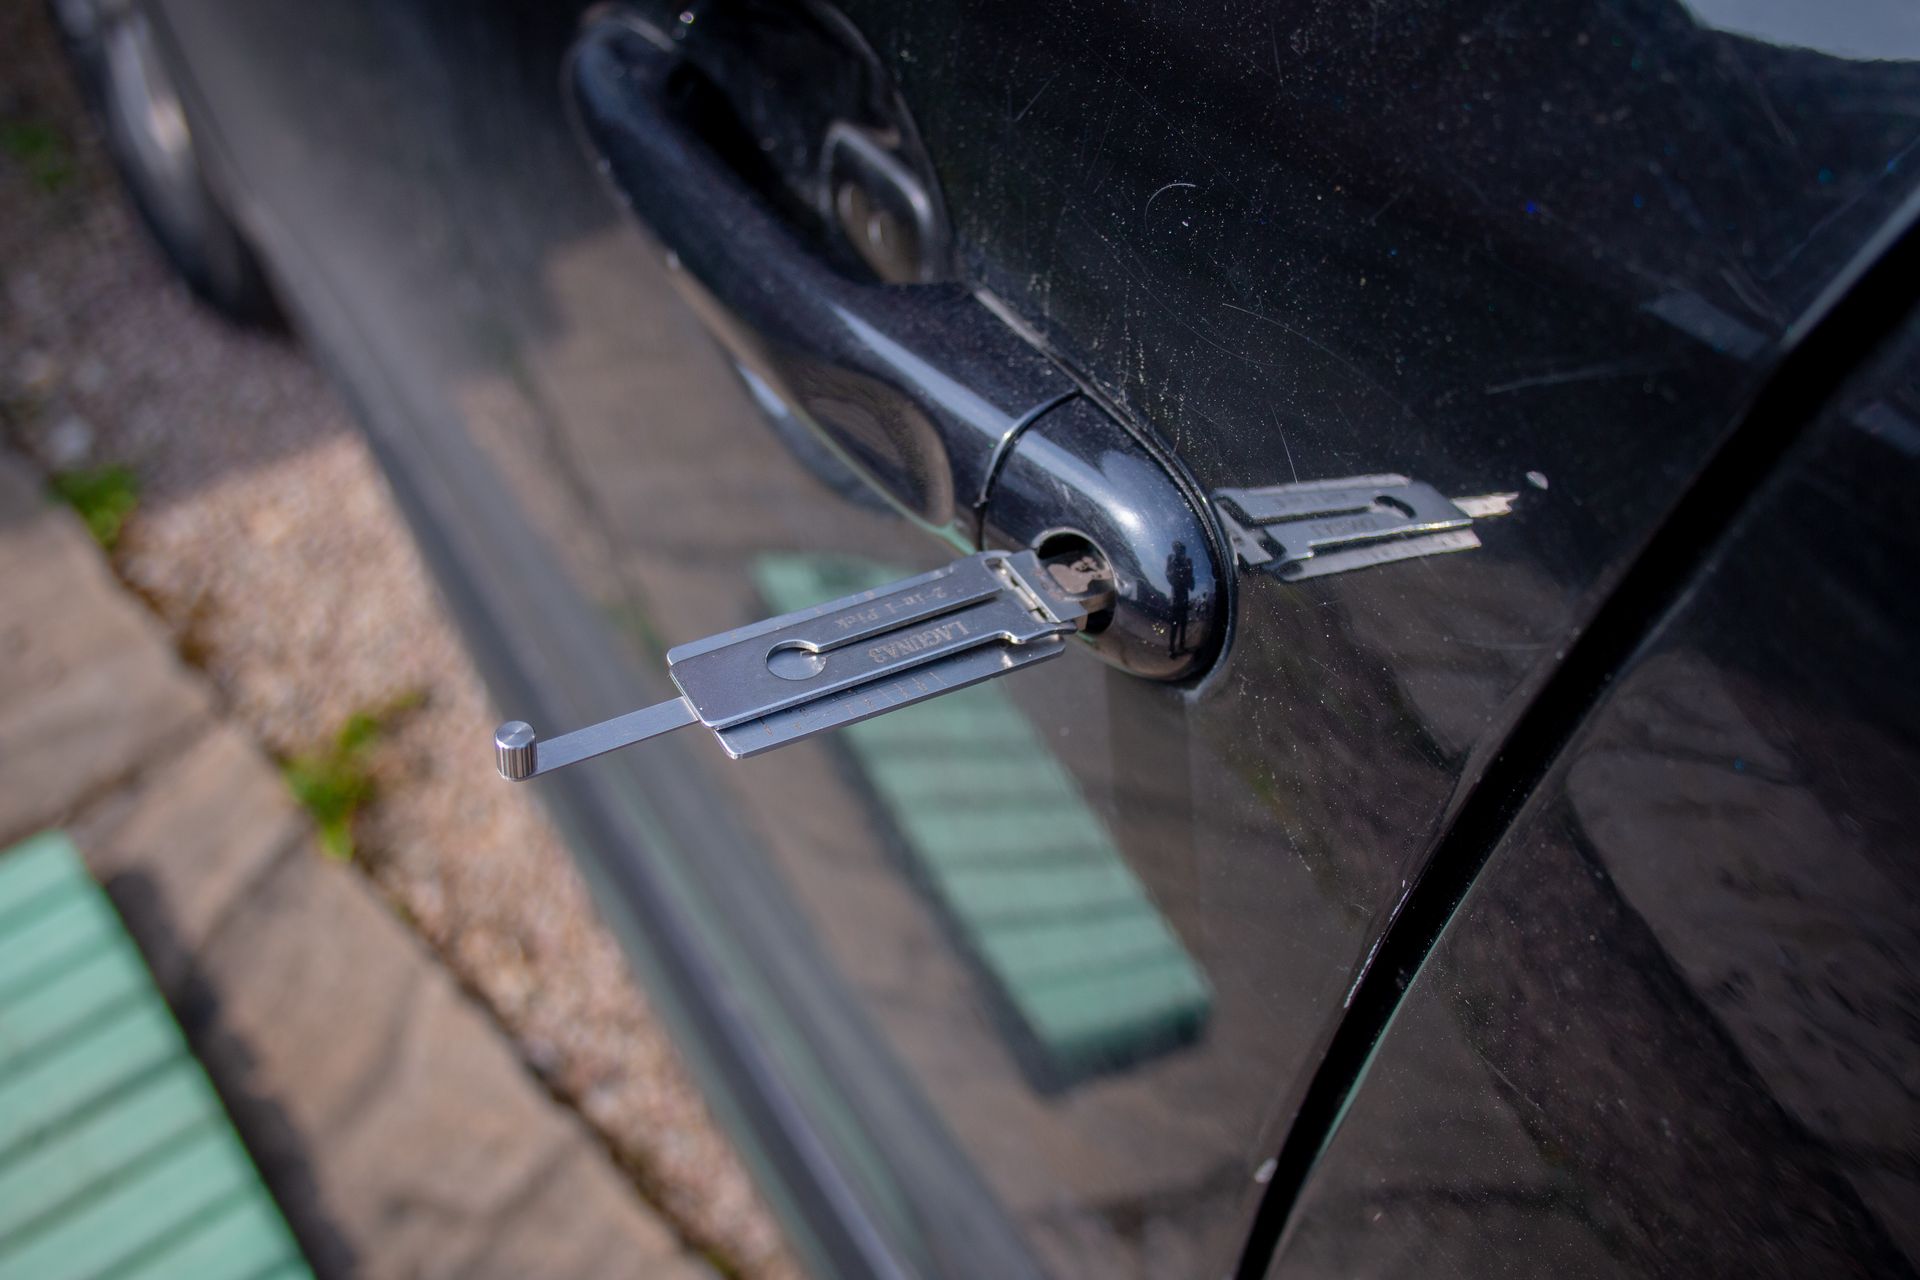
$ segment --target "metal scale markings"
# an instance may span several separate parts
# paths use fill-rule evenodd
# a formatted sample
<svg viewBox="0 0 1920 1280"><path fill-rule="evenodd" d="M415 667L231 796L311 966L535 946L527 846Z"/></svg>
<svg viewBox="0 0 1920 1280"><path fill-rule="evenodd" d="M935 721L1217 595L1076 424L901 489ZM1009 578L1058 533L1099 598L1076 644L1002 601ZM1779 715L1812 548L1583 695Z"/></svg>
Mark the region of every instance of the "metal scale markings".
<svg viewBox="0 0 1920 1280"><path fill-rule="evenodd" d="M507 722L495 732L496 767L509 780L525 780L698 722L713 731L730 757L746 757L1056 657L1066 641L1112 598L1104 568L1089 556L1042 559L1035 551L975 554L932 572L676 647L667 654L669 673L683 696L553 738L542 740L526 722Z"/></svg>

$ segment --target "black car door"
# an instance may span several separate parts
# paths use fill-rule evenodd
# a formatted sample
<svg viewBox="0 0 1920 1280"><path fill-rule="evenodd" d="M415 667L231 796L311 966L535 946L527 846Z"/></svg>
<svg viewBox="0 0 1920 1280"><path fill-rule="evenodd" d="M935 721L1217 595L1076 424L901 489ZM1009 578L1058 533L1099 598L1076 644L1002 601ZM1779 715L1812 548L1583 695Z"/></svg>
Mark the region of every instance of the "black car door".
<svg viewBox="0 0 1920 1280"><path fill-rule="evenodd" d="M1914 319L1912 231L1794 357L1790 381L1744 425L1732 449L1780 455L1755 489L1699 498L1719 515L1706 539L1661 537L1674 566L1635 571L1628 594L1666 600L1655 625L1632 642L1568 746L1504 835L1412 983L1305 1181L1269 1275L1491 1274L1751 1276L1912 1275L1920 1255L1911 1096L1920 972L1913 848L1917 707L1910 659L1920 626L1908 580L1915 553L1904 488L1920 462L1920 326Z"/></svg>
<svg viewBox="0 0 1920 1280"><path fill-rule="evenodd" d="M585 17L571 4L162 0L242 216L285 280L293 309L353 390L509 711L565 728L663 696L666 648L944 562L966 547L1079 534L1129 563L1136 611L1050 665L741 763L680 734L541 782L641 967L666 995L812 1259L844 1274L1212 1276L1236 1265L1287 1133L1351 1002L1392 924L1420 892L1452 817L1563 651L1761 384L1778 346L1911 188L1912 66L1858 61L1719 26L1675 1L1556 8L1066 3L630 6Z"/></svg>

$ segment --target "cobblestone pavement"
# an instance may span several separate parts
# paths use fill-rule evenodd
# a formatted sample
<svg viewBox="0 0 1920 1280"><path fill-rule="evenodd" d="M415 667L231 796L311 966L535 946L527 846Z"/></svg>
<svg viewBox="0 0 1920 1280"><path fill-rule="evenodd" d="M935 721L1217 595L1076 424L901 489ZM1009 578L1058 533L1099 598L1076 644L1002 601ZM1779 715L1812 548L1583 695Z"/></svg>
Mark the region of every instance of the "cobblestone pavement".
<svg viewBox="0 0 1920 1280"><path fill-rule="evenodd" d="M646 1277L687 1280L713 1273L633 1191L590 1132L523 1072L508 1042L350 869L315 856L311 828L252 739L224 719L204 679L184 666L154 618L116 582L79 520L44 497L39 477L10 454L0 458L0 760L0 846L51 825L65 825L125 917L320 1275Z"/></svg>
<svg viewBox="0 0 1920 1280"><path fill-rule="evenodd" d="M522 1062L589 1124L644 1195L694 1247L747 1277L784 1277L796 1271L769 1217L713 1123L533 798L493 781L474 728L498 721L445 618L366 447L313 367L289 341L238 332L198 308L155 257L109 178L99 144L76 104L37 3L0 4L0 429L48 472L124 465L138 481L139 505L114 547L113 569L148 604L181 657L208 677L192 707L140 709L145 686L128 684L121 718L221 715L235 726L215 735L244 756L248 739L280 762L328 752L353 716L374 713L384 726L363 753L374 796L351 822L355 865L509 1034ZM136 762L103 722L85 748L98 780L117 778ZM336 1015L352 1021L358 956L314 955L313 966L338 977ZM8 759L6 786L55 813L57 787ZM449 1124L471 1105L458 1095L456 1070L436 1096ZM272 874L287 881L323 871L297 859ZM441 1018L423 1002L408 1017Z"/></svg>

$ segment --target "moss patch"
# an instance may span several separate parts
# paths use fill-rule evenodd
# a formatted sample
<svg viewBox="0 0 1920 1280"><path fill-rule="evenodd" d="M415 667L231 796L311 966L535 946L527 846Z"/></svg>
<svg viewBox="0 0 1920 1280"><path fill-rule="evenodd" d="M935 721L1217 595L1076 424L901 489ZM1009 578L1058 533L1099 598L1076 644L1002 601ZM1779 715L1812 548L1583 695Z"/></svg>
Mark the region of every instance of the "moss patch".
<svg viewBox="0 0 1920 1280"><path fill-rule="evenodd" d="M110 465L104 467L80 469L56 473L48 481L53 494L77 512L97 542L108 551L114 550L127 520L138 506L139 488L137 476L126 466Z"/></svg>
<svg viewBox="0 0 1920 1280"><path fill-rule="evenodd" d="M282 774L296 799L314 820L324 851L340 861L351 861L357 852L353 828L357 817L376 796L378 786L368 758L373 748L398 719L422 704L425 696L417 692L403 695L382 707L352 714L325 748L295 757L282 765Z"/></svg>
<svg viewBox="0 0 1920 1280"><path fill-rule="evenodd" d="M0 155L23 170L35 186L46 192L57 192L71 184L77 171L74 149L58 129L43 122L17 119L0 121Z"/></svg>

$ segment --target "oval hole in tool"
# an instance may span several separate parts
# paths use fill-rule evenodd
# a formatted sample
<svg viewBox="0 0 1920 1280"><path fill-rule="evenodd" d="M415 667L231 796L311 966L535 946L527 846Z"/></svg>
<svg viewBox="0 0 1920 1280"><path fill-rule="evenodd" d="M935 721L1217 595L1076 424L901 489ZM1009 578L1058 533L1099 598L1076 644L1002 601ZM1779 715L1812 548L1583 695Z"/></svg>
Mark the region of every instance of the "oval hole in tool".
<svg viewBox="0 0 1920 1280"><path fill-rule="evenodd" d="M768 670L779 678L796 681L808 679L819 674L824 667L826 660L824 655L808 648L799 641L789 641L776 646L769 652L766 662Z"/></svg>

